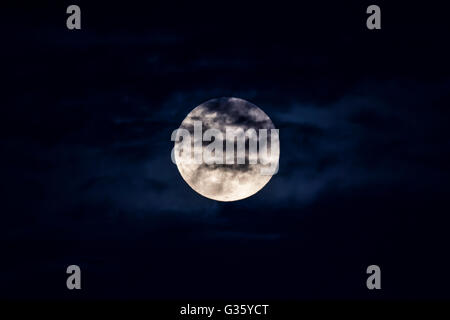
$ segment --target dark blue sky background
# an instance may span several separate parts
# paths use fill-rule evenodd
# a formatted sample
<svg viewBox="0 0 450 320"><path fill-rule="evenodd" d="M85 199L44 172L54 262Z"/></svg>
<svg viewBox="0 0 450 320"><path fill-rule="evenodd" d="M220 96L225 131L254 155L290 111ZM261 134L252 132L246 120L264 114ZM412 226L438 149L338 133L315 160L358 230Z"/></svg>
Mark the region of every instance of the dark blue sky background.
<svg viewBox="0 0 450 320"><path fill-rule="evenodd" d="M65 8L73 3L10 5L1 23L4 33L2 51L4 86L1 123L2 173L0 297L24 298L333 298L449 298L448 215L450 71L449 67L448 24L443 5L377 2L382 9L382 30L368 31L365 26L367 2L243 3L220 2L175 4L122 2L118 4L78 1L82 12L82 31L67 31ZM249 100L267 113L280 131L281 152L280 169L265 188L251 198L231 203L214 202L195 193L183 180L170 160L171 134L191 110L205 100L229 95ZM83 290L70 293L65 286L67 265L81 265ZM381 265L383 290L370 293L365 286L367 265Z"/></svg>

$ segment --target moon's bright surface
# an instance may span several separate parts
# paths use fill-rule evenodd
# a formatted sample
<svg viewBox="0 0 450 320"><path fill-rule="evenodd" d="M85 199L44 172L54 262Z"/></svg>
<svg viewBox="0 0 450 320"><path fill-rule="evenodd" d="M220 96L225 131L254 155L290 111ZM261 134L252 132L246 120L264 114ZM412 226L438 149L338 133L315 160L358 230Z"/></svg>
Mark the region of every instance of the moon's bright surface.
<svg viewBox="0 0 450 320"><path fill-rule="evenodd" d="M198 106L190 112L180 125L180 129L187 129L192 136L191 141L194 146L194 124L201 120L203 133L208 129L217 129L224 133L223 148L225 154L226 138L225 134L226 130L255 129L257 133L261 129L268 129L268 150L267 155L263 155L265 162L249 163L250 150L248 137L245 146L245 164L218 164L192 163L192 152L183 152L180 140L175 142L175 148L180 148L182 152L175 152L174 160L181 175L190 187L200 194L211 199L221 201L234 201L250 197L259 191L268 183L272 176L261 174L262 170L275 166L278 170L279 153L278 132L276 143L270 140L271 129L276 129L270 118L257 106L243 99L226 97L207 101ZM203 139L201 146L202 153L210 142ZM235 146L234 150L237 150L236 142L232 139ZM278 152L270 152L275 148ZM211 141L215 141L214 137Z"/></svg>

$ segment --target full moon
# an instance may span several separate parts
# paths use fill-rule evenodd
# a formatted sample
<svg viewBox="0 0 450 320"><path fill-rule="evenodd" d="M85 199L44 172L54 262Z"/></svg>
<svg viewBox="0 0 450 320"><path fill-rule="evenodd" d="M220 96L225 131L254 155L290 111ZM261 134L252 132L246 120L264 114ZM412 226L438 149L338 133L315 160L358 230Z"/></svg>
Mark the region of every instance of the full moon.
<svg viewBox="0 0 450 320"><path fill-rule="evenodd" d="M182 177L191 188L200 194L208 198L219 201L236 201L252 196L264 187L278 170L279 156L279 147L278 132L271 120L262 110L255 105L245 100L232 97L224 97L207 101L194 108L182 122L178 130L182 129L190 134L188 145L175 139L175 151L172 158L175 163ZM231 141L228 133L238 133L243 131L247 133L254 132L259 135L258 150L249 148L250 140L255 138L249 134L245 134L243 141L245 138L245 151L240 155L244 155L245 163L237 161L237 142L232 136ZM213 141L218 146L223 146L223 155L216 149L212 154L220 159L224 163L208 163L191 161L196 153L201 153L200 159L205 159L205 151L211 151L208 147ZM261 152L261 132L267 132L267 153ZM220 137L216 135L212 138L204 132L224 133ZM200 123L201 125L202 135L194 135ZM225 146L229 146L235 152L231 156ZM258 157L257 162L249 161ZM197 141L200 136L201 142Z"/></svg>

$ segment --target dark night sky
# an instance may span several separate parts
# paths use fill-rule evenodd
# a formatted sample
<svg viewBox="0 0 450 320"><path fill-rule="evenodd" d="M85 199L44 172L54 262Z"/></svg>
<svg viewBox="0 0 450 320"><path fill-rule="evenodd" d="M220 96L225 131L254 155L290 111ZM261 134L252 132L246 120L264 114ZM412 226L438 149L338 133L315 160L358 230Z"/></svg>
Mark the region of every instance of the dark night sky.
<svg viewBox="0 0 450 320"><path fill-rule="evenodd" d="M269 4L212 1L208 3L155 3L68 1L59 3L10 4L1 20L3 72L2 109L0 142L2 147L0 297L19 298L270 298L308 299L377 298L449 298L449 224L450 102L449 25L443 5L395 1L328 2L320 1L286 3L277 1ZM191 110L204 101L221 96L235 96L251 101L267 113L280 131L281 154L280 169L265 188L251 198L229 204L205 199L188 187L170 160L171 134ZM81 265L83 288L80 292L67 291L65 268L71 264ZM374 292L366 290L366 266L377 263L382 269L382 291ZM378 3L382 11L382 30L370 31L365 27L367 5ZM66 30L66 6L79 3L82 13L82 31Z"/></svg>

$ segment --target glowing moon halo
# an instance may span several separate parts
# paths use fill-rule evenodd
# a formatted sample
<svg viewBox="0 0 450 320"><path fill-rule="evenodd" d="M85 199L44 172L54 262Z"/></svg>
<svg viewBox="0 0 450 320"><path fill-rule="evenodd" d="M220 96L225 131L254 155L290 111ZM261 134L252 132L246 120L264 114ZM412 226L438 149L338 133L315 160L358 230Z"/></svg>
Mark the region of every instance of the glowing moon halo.
<svg viewBox="0 0 450 320"><path fill-rule="evenodd" d="M184 129L195 137L190 139L184 146L182 141L176 139L175 146L174 160L181 175L188 185L198 193L208 198L219 201L236 201L252 196L264 187L278 169L279 155L279 146L278 133L269 117L259 108L253 104L243 99L224 97L207 101L194 108L186 117L181 124L179 130ZM196 154L196 150L202 153L203 159L209 144L218 140L216 136L207 141L201 136L202 141L199 142L194 133L200 122L203 132L210 130L218 130L223 133L223 141L219 140L223 148L223 163L201 163L192 161ZM267 132L267 148L266 153L261 151L261 135L258 141L258 151L250 148L250 136L245 137L245 164L237 161L237 142L234 138L230 139L226 132L239 132L239 130L249 133L253 130L258 134L263 131ZM230 142L235 153L230 157L225 146ZM259 158L257 162L251 162L250 159L255 159L255 155ZM189 146L193 146L194 153L191 152ZM199 150L194 146L199 143ZM228 159L234 163L229 164Z"/></svg>

